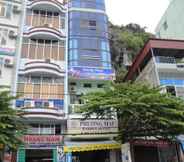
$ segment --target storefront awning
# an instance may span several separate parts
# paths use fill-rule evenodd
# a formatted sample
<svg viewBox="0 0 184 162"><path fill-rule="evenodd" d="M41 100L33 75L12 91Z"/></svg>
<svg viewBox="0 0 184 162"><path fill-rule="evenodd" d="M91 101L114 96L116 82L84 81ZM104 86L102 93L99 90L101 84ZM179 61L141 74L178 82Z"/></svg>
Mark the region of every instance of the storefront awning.
<svg viewBox="0 0 184 162"><path fill-rule="evenodd" d="M90 151L103 150L107 150L120 149L121 148L121 144L114 141L99 141L101 142L97 141L98 142L94 141L96 142L67 142L65 147L64 145L64 151L65 153L70 152L79 152Z"/></svg>

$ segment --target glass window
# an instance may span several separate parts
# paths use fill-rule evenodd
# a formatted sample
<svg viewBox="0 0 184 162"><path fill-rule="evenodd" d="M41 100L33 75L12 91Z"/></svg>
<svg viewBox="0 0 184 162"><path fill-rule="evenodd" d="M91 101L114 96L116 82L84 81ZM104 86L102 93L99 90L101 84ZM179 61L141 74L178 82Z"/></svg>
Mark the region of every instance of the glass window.
<svg viewBox="0 0 184 162"><path fill-rule="evenodd" d="M104 84L97 84L97 88L103 88L104 86Z"/></svg>
<svg viewBox="0 0 184 162"><path fill-rule="evenodd" d="M84 83L83 87L87 88L91 88L93 86L89 83Z"/></svg>
<svg viewBox="0 0 184 162"><path fill-rule="evenodd" d="M18 82L21 83L26 83L28 79L27 77L20 75L18 78Z"/></svg>
<svg viewBox="0 0 184 162"><path fill-rule="evenodd" d="M6 6L2 3L0 3L0 16L4 17L5 15L6 10Z"/></svg>
<svg viewBox="0 0 184 162"><path fill-rule="evenodd" d="M42 82L45 83L52 83L52 78L50 77L43 77L43 78Z"/></svg>
<svg viewBox="0 0 184 162"><path fill-rule="evenodd" d="M40 134L54 134L54 128L52 126L48 125L41 125L40 128Z"/></svg>
<svg viewBox="0 0 184 162"><path fill-rule="evenodd" d="M7 43L8 37L8 30L3 28L0 28L0 45L4 45L4 47Z"/></svg>
<svg viewBox="0 0 184 162"><path fill-rule="evenodd" d="M38 77L34 76L34 78L32 75L31 79L31 83L40 83L41 79L42 78Z"/></svg>

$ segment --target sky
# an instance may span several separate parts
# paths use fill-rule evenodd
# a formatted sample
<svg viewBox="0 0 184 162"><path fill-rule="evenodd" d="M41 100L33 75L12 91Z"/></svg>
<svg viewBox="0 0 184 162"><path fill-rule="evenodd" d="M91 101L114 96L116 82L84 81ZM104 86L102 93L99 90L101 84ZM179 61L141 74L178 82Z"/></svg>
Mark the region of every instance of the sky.
<svg viewBox="0 0 184 162"><path fill-rule="evenodd" d="M113 24L120 25L126 25L130 23L136 23L140 25L142 26L140 27L147 27L146 30L146 31L154 33L154 31L159 21L167 8L169 4L169 0L105 0L106 2L106 8L109 19Z"/></svg>

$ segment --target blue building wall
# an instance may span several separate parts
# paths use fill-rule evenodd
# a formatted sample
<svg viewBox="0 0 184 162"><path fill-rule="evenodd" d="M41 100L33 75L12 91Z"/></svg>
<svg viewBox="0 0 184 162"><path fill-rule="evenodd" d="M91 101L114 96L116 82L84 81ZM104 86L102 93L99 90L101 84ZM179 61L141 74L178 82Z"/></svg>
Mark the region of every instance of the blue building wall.
<svg viewBox="0 0 184 162"><path fill-rule="evenodd" d="M69 60L69 68L71 69L80 68L79 73L80 73L81 68L90 68L95 68L94 74L97 69L108 69L111 76L112 71L110 51L108 35L108 19L105 13L105 5L103 0L95 0L91 1L81 0L71 0L69 4ZM104 71L100 73L106 73ZM88 69L88 73L90 70ZM105 74L108 75L110 74Z"/></svg>

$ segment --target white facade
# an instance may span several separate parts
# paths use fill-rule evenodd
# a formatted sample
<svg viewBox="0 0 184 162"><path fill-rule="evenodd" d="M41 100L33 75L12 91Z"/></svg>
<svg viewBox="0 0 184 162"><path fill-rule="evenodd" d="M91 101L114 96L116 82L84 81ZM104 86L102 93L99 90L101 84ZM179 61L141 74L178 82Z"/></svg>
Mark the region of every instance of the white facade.
<svg viewBox="0 0 184 162"><path fill-rule="evenodd" d="M0 85L11 86L13 82L12 81L14 77L15 61L14 59L16 55L16 49L19 38L21 20L22 12L22 5L21 0L9 1L2 0L0 3Z"/></svg>

